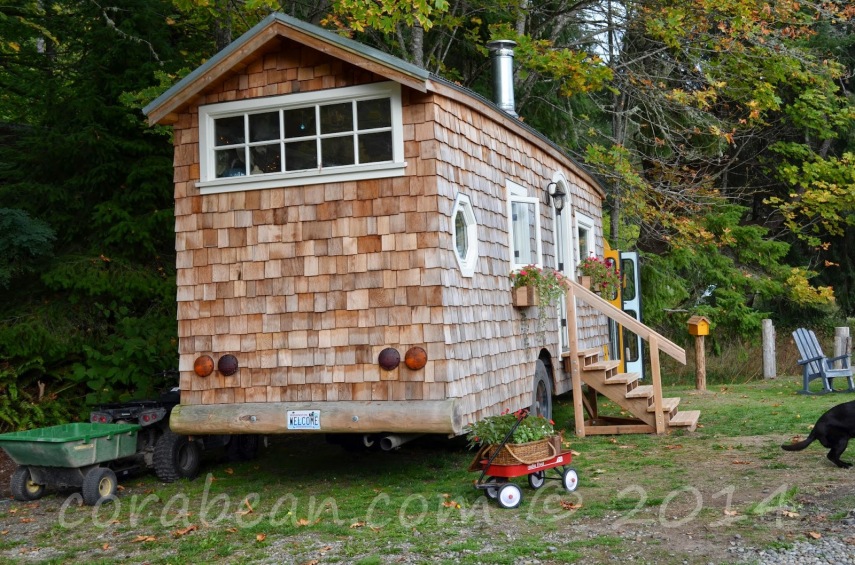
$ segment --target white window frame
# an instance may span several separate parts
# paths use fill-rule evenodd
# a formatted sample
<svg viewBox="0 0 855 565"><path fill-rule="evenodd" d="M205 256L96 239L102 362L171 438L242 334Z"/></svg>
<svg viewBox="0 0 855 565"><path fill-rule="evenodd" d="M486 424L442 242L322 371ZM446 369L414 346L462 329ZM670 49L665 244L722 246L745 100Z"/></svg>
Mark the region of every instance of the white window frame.
<svg viewBox="0 0 855 565"><path fill-rule="evenodd" d="M509 238L509 251L511 267L511 272L531 264L535 265L542 268L542 242L541 231L540 202L538 198L528 196L528 191L523 187L508 180L506 186L508 192L507 205L508 232ZM526 204L534 204L536 251L536 256L533 262L518 263L514 256L515 245L514 241L513 216L513 206L514 201Z"/></svg>
<svg viewBox="0 0 855 565"><path fill-rule="evenodd" d="M579 252L579 257L577 257L576 268L585 259L596 254L595 243L595 223L593 219L576 211L575 216L575 236L576 246ZM585 250L579 249L579 245L580 239L579 235L581 230L586 230L589 234L587 241L587 246Z"/></svg>
<svg viewBox="0 0 855 565"><path fill-rule="evenodd" d="M400 83L383 82L365 85L229 102L199 106L199 141L200 179L196 184L202 194L294 186L403 176L405 167L403 135L403 120ZM391 161L304 170L234 177L216 178L214 148L214 119L268 111L383 97L390 97L392 143L393 157Z"/></svg>
<svg viewBox="0 0 855 565"><path fill-rule="evenodd" d="M479 254L478 245L477 224L470 198L464 194L458 194L452 211L451 222L451 226L453 249L462 276L467 277L473 277ZM466 257L460 257L458 252L457 241L456 219L459 213L462 213L466 227L465 234L467 246L467 250Z"/></svg>
<svg viewBox="0 0 855 565"><path fill-rule="evenodd" d="M555 229L553 237L555 246L555 269L567 277L575 280L577 263L575 256L577 252L573 243L577 234L572 228L573 208L573 192L566 176L560 172L556 172L552 177L552 181L560 186L566 195L562 214L558 214L554 206L554 201L552 206ZM558 330L558 342L561 353L569 351L569 327L567 320L566 298L563 294L559 299L557 317L559 321Z"/></svg>

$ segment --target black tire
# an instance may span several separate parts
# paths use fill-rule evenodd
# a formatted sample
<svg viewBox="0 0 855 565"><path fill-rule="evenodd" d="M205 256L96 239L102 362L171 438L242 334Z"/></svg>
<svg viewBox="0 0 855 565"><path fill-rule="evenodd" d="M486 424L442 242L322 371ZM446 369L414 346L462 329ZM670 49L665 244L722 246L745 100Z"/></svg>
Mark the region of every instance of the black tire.
<svg viewBox="0 0 855 565"><path fill-rule="evenodd" d="M569 492L575 491L578 486L578 474L574 468L566 468L562 475L562 483L565 489Z"/></svg>
<svg viewBox="0 0 855 565"><path fill-rule="evenodd" d="M547 369L543 361L539 360L536 363L536 368L533 380L533 389L532 404L530 410L530 415L535 416L542 416L548 420L552 420L552 388Z"/></svg>
<svg viewBox="0 0 855 565"><path fill-rule="evenodd" d="M529 485L532 489L536 490L541 488L545 485L546 475L545 471L537 471L528 475L527 476Z"/></svg>
<svg viewBox="0 0 855 565"><path fill-rule="evenodd" d="M84 504L91 506L95 505L99 502L114 497L117 490L118 484L116 475L111 469L104 467L96 467L91 469L85 474L82 487L82 495Z"/></svg>
<svg viewBox="0 0 855 565"><path fill-rule="evenodd" d="M16 500L24 502L32 501L40 499L44 494L45 489L44 485L33 482L29 468L25 466L19 466L12 475L10 481L10 488L12 496Z"/></svg>
<svg viewBox="0 0 855 565"><path fill-rule="evenodd" d="M499 506L505 509L512 509L518 507L522 500L522 492L519 486L510 482L505 484L498 490L497 499Z"/></svg>
<svg viewBox="0 0 855 565"><path fill-rule="evenodd" d="M183 478L192 479L198 474L201 456L198 443L190 440L188 436L176 434L166 430L156 443L153 458L155 474L160 480L168 483Z"/></svg>
<svg viewBox="0 0 855 565"><path fill-rule="evenodd" d="M506 478L487 477L486 483L496 483L498 486L489 486L484 489L484 493L487 498L491 500L496 500L498 497L498 491L503 484L507 482Z"/></svg>
<svg viewBox="0 0 855 565"><path fill-rule="evenodd" d="M261 441L260 436L253 434L245 435L232 435L229 441L228 448L228 457L230 461L241 462L254 460L258 455Z"/></svg>

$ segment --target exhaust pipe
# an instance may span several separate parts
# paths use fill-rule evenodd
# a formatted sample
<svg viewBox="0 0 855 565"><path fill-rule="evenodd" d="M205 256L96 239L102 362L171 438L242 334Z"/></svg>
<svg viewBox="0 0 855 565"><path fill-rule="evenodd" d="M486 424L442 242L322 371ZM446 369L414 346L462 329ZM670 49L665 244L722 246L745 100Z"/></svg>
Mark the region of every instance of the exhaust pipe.
<svg viewBox="0 0 855 565"><path fill-rule="evenodd" d="M380 448L384 451L390 451L398 448L402 445L417 438L422 436L424 434L391 434L383 437L380 441Z"/></svg>
<svg viewBox="0 0 855 565"><path fill-rule="evenodd" d="M493 85L494 101L501 110L514 117L518 117L515 108L513 76L514 47L518 44L511 40L495 40L487 43L492 63L493 73Z"/></svg>

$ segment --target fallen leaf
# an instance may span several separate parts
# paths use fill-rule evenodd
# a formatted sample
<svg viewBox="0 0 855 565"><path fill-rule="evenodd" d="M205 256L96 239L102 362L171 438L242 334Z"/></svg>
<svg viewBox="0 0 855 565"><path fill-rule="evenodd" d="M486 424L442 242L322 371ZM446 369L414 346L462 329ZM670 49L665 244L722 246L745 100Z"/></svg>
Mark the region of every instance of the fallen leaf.
<svg viewBox="0 0 855 565"><path fill-rule="evenodd" d="M727 516L734 516L738 515L738 512L734 510L730 510L726 509L722 512Z"/></svg>
<svg viewBox="0 0 855 565"><path fill-rule="evenodd" d="M576 504L566 501L562 500L561 499L560 504L563 508L567 510L572 511L576 510L582 507L582 505L580 504Z"/></svg>
<svg viewBox="0 0 855 565"><path fill-rule="evenodd" d="M299 519L296 524L298 526L306 526L310 524L310 523L307 519L303 518L304 519Z"/></svg>
<svg viewBox="0 0 855 565"><path fill-rule="evenodd" d="M227 474L232 475L234 474L234 470L231 468L226 468L225 471Z"/></svg>
<svg viewBox="0 0 855 565"><path fill-rule="evenodd" d="M124 491L125 489L125 487L121 485L117 485L116 487L117 491Z"/></svg>
<svg viewBox="0 0 855 565"><path fill-rule="evenodd" d="M106 551L110 549L110 547L109 543L104 543L102 546L102 550Z"/></svg>
<svg viewBox="0 0 855 565"><path fill-rule="evenodd" d="M450 508L460 508L460 504L455 502L456 501L450 500L452 501L445 501L441 504L445 507Z"/></svg>
<svg viewBox="0 0 855 565"><path fill-rule="evenodd" d="M158 539L154 536L148 535L137 535L135 539L131 541L134 543L145 542L152 542L157 540Z"/></svg>
<svg viewBox="0 0 855 565"><path fill-rule="evenodd" d="M573 457L577 457L581 455L581 453L574 450L571 450L570 452Z"/></svg>
<svg viewBox="0 0 855 565"><path fill-rule="evenodd" d="M842 541L847 544L851 545L855 545L855 537L850 537L848 538L844 538Z"/></svg>
<svg viewBox="0 0 855 565"><path fill-rule="evenodd" d="M18 509L16 508L12 508L8 510L9 515L10 514L14 514L17 513Z"/></svg>
<svg viewBox="0 0 855 565"><path fill-rule="evenodd" d="M33 518L21 518L20 521L22 523L31 523L35 521L35 519Z"/></svg>
<svg viewBox="0 0 855 565"><path fill-rule="evenodd" d="M191 525L185 528L177 530L172 533L173 537L181 537L186 535L189 533L198 529L196 525Z"/></svg>
<svg viewBox="0 0 855 565"><path fill-rule="evenodd" d="M819 539L823 536L820 533L816 532L808 532L808 536L814 539Z"/></svg>
<svg viewBox="0 0 855 565"><path fill-rule="evenodd" d="M254 511L252 507L248 501L248 498L244 498L244 505L246 506L247 510L237 511L236 514L241 515L246 515L252 513Z"/></svg>
<svg viewBox="0 0 855 565"><path fill-rule="evenodd" d="M313 560L315 559L311 560L301 564L302 565L317 565L319 564L319 560Z"/></svg>
<svg viewBox="0 0 855 565"><path fill-rule="evenodd" d="M351 529L364 527L365 526L365 522L359 521L356 522L350 525L350 527Z"/></svg>
<svg viewBox="0 0 855 565"><path fill-rule="evenodd" d="M261 542L265 540L266 538L266 534L261 533L256 535L256 540L259 542Z"/></svg>
<svg viewBox="0 0 855 565"><path fill-rule="evenodd" d="M602 474L606 473L606 470L602 469L596 469L592 472L595 474Z"/></svg>
<svg viewBox="0 0 855 565"><path fill-rule="evenodd" d="M781 510L781 514L786 517L789 517L793 518L801 516L798 513L787 510Z"/></svg>
<svg viewBox="0 0 855 565"><path fill-rule="evenodd" d="M750 465L751 463L750 461L734 460L733 459L732 464L741 465Z"/></svg>
<svg viewBox="0 0 855 565"><path fill-rule="evenodd" d="M621 449L634 449L638 447L635 445L619 445L621 446L617 446Z"/></svg>
<svg viewBox="0 0 855 565"><path fill-rule="evenodd" d="M676 445L667 445L666 444L665 449L671 450L678 449L682 449L683 446L679 444L674 444Z"/></svg>
<svg viewBox="0 0 855 565"><path fill-rule="evenodd" d="M237 528L233 527L229 527L231 528L227 528L226 531L230 533L233 533L237 532Z"/></svg>
<svg viewBox="0 0 855 565"><path fill-rule="evenodd" d="M9 530L2 530L4 531L0 531L0 535L7 535L9 532Z"/></svg>

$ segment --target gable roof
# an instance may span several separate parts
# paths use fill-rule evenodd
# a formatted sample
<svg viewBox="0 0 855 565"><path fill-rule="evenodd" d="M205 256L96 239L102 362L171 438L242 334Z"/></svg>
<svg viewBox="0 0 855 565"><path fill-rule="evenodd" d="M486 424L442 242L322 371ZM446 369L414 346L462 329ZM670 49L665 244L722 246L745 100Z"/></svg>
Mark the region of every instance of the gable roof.
<svg viewBox="0 0 855 565"><path fill-rule="evenodd" d="M260 22L199 67L190 73L163 94L143 108L143 112L148 118L149 124L172 123L170 116L193 99L211 84L245 64L246 59L255 55L259 49L281 37L286 37L394 81L423 92L427 92L427 82L430 76L428 71L376 49L281 13L273 13Z"/></svg>
<svg viewBox="0 0 855 565"><path fill-rule="evenodd" d="M522 120L505 112L493 102L468 89L429 72L404 60L319 27L281 13L272 13L142 109L150 125L175 123L176 114L213 84L247 65L247 60L283 37L287 38L421 92L432 91L455 99L483 113L489 114L511 130L534 141L558 158L568 160L574 165L576 172L585 178L603 198L607 195L601 182L561 147Z"/></svg>

